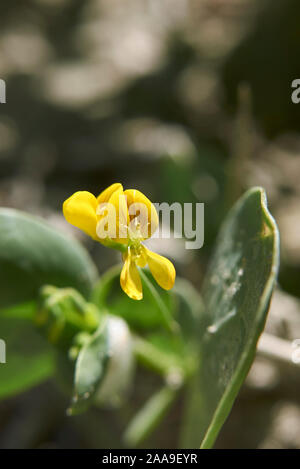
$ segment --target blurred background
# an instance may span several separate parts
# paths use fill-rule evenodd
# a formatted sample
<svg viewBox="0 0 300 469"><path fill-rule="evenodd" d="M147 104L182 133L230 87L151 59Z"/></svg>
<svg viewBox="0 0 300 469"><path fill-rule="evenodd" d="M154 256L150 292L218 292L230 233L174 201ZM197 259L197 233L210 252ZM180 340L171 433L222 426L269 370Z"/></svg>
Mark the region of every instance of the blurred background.
<svg viewBox="0 0 300 469"><path fill-rule="evenodd" d="M300 338L300 115L300 106L291 102L291 82L300 76L300 4L297 0L2 0L0 8L0 78L6 81L6 104L0 104L0 205L21 209L42 216L59 229L71 232L87 246L102 273L120 258L93 242L65 222L61 213L62 202L76 190L88 190L96 194L113 182L142 190L154 202L205 202L205 245L200 251L185 251L183 240L176 239L166 242L154 240L156 250L173 259L179 275L189 279L199 290L220 224L228 209L242 192L252 185L262 185L267 191L270 209L280 227L282 256L278 291L275 295L267 325L267 331L290 340ZM22 395L0 402L0 447L121 448L120 438L128 410L117 411L92 409L82 416L66 418L67 398L50 382ZM300 372L295 368L281 365L258 357L255 362L216 444L219 448L300 448ZM156 448L176 448L181 406L180 401L145 446ZM155 383L155 379L145 373L136 391L141 401Z"/></svg>

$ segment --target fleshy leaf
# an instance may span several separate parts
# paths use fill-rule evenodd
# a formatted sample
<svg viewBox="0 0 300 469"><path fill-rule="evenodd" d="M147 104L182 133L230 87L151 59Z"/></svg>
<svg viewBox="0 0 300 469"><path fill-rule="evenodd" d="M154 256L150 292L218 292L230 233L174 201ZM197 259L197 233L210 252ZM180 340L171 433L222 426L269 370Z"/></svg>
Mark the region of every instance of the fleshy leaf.
<svg viewBox="0 0 300 469"><path fill-rule="evenodd" d="M252 188L240 199L229 214L221 230L214 255L202 291L204 309L199 346L200 363L198 372L191 386L187 407L187 416L184 428L182 446L193 448L199 446L206 448L211 448L219 432L232 407L235 398L246 376L254 358L258 339L263 330L277 274L279 261L279 237L276 225L267 208L265 192L260 188Z"/></svg>
<svg viewBox="0 0 300 469"><path fill-rule="evenodd" d="M86 410L91 403L98 389L101 382L104 377L109 357L108 348L109 350L108 332L105 320L91 337L89 341L84 345L79 354L76 362L73 397L71 406L68 411L71 416Z"/></svg>
<svg viewBox="0 0 300 469"><path fill-rule="evenodd" d="M55 368L55 355L50 345L46 343L27 321L19 319L14 319L0 318L0 335L2 340L5 341L6 351L6 363L0 363L0 400L25 391L47 379L54 374Z"/></svg>
<svg viewBox="0 0 300 469"><path fill-rule="evenodd" d="M4 308L35 299L40 287L46 284L50 284L59 287L73 287L85 296L89 295L96 277L96 268L85 250L74 240L56 231L41 219L15 210L0 208L0 308Z"/></svg>

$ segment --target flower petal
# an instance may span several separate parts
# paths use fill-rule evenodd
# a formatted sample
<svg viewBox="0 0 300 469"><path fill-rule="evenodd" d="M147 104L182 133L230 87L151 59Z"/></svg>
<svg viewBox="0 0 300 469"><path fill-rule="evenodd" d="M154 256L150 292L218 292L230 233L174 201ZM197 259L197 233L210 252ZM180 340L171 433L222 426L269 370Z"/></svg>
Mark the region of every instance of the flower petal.
<svg viewBox="0 0 300 469"><path fill-rule="evenodd" d="M112 234L112 239L117 242L123 243L128 242L128 230L129 218L127 206L122 186L115 190L109 199L108 203L113 205L116 211L111 211L112 214L114 214L113 219L109 220L109 224L112 228L112 232L114 235L114 240Z"/></svg>
<svg viewBox="0 0 300 469"><path fill-rule="evenodd" d="M137 266L141 267L145 267L146 266L148 261L147 256L146 250L144 246L142 244L141 247L139 254L138 254L135 259Z"/></svg>
<svg viewBox="0 0 300 469"><path fill-rule="evenodd" d="M97 219L96 215L97 201L96 197L92 194L86 191L78 191L66 200L63 205L63 213L67 221L71 224L77 227L96 240L99 238L97 238L96 229Z"/></svg>
<svg viewBox="0 0 300 469"><path fill-rule="evenodd" d="M153 276L156 281L163 289L167 290L171 289L174 285L176 274L175 269L171 261L164 257L153 252L149 250L144 246L144 248L146 251L147 259L150 270Z"/></svg>
<svg viewBox="0 0 300 469"><path fill-rule="evenodd" d="M123 190L123 188L122 184L118 183L114 183L108 187L103 191L100 194L97 198L98 205L99 204L108 202L111 196L116 190L121 189Z"/></svg>
<svg viewBox="0 0 300 469"><path fill-rule="evenodd" d="M151 236L156 230L158 226L159 221L157 212L155 207L147 197L141 192L134 189L130 189L123 192L127 199L127 204L131 221L136 217L138 217L141 226L141 230L144 240Z"/></svg>
<svg viewBox="0 0 300 469"><path fill-rule="evenodd" d="M134 260L132 258L131 254L129 249L127 256L126 254L124 265L121 274L120 279L120 283L123 290L131 299L137 300L141 300L143 297L142 289L142 285L139 273Z"/></svg>

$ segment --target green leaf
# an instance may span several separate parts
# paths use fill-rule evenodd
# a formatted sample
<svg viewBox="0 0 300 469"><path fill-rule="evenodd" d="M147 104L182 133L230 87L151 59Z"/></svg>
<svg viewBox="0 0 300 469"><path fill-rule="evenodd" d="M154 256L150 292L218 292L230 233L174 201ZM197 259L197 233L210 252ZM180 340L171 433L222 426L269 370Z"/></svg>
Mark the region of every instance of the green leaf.
<svg viewBox="0 0 300 469"><path fill-rule="evenodd" d="M79 354L76 362L73 397L71 406L68 410L68 415L73 415L85 411L92 401L99 388L100 383L104 377L108 362L109 354L108 330L105 319L96 332L91 337L89 341L84 345Z"/></svg>
<svg viewBox="0 0 300 469"><path fill-rule="evenodd" d="M0 208L0 308L7 307L34 299L42 285L49 284L59 287L73 287L85 296L89 295L96 277L96 269L86 251L74 240L58 232L46 224L43 220L12 209Z"/></svg>
<svg viewBox="0 0 300 469"><path fill-rule="evenodd" d="M18 319L0 319L0 338L6 343L6 363L0 365L0 398L2 399L24 391L38 384L53 375L55 368L55 361L54 352L50 346L36 333L32 326L25 321Z"/></svg>
<svg viewBox="0 0 300 469"><path fill-rule="evenodd" d="M203 315L203 307L204 309L202 298L189 281L183 278L177 277L174 287L172 291L176 301L176 318L181 330L182 335L186 342L193 346L194 346L193 342L199 342L199 329L201 326L201 322Z"/></svg>
<svg viewBox="0 0 300 469"><path fill-rule="evenodd" d="M276 279L279 261L279 236L275 222L267 209L265 192L260 188L252 188L240 199L229 214L220 233L215 253L203 287L204 312L201 330L200 347L200 369L191 387L188 403L187 416L183 433L183 447L196 447L201 443L201 448L209 448L213 445L218 433L230 411L236 396L245 378L254 358L258 339L264 327L270 300Z"/></svg>

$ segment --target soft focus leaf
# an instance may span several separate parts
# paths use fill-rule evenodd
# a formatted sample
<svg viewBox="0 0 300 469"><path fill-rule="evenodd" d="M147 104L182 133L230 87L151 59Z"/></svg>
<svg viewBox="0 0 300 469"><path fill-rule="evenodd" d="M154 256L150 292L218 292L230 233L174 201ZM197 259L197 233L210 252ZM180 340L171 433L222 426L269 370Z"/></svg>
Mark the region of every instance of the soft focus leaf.
<svg viewBox="0 0 300 469"><path fill-rule="evenodd" d="M176 282L172 291L176 304L176 319L180 327L184 339L187 344L188 341L191 346L195 340L198 344L199 336L199 329L201 326L201 322L203 315L203 302L200 295L189 281L183 278L177 277Z"/></svg>
<svg viewBox="0 0 300 469"><path fill-rule="evenodd" d="M203 289L204 313L202 324L202 334L200 342L200 369L193 383L188 402L188 412L183 434L183 446L196 447L201 443L201 447L208 448L212 446L232 406L234 400L246 376L254 357L258 339L264 327L270 300L277 274L279 258L279 238L276 224L267 209L265 193L261 188L254 188L246 193L238 202L228 216L218 238L217 247Z"/></svg>
<svg viewBox="0 0 300 469"><path fill-rule="evenodd" d="M104 321L96 332L91 337L87 344L83 346L78 356L75 369L74 392L71 406L68 412L73 415L84 411L88 407L99 388L101 382L105 375L106 368L108 361L108 351L109 347L107 327L105 321Z"/></svg>
<svg viewBox="0 0 300 469"><path fill-rule="evenodd" d="M20 319L5 319L1 318L0 323L0 338L5 341L6 347L6 364L0 364L0 398L5 398L24 391L36 385L50 377L54 373L55 365L54 353L51 347L46 343L43 340L30 324Z"/></svg>
<svg viewBox="0 0 300 469"><path fill-rule="evenodd" d="M37 218L15 210L0 208L0 308L6 307L34 299L41 285L50 284L59 287L73 287L86 296L89 294L96 277L96 269L85 250L75 241L56 231L41 220Z"/></svg>

